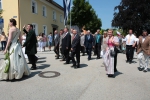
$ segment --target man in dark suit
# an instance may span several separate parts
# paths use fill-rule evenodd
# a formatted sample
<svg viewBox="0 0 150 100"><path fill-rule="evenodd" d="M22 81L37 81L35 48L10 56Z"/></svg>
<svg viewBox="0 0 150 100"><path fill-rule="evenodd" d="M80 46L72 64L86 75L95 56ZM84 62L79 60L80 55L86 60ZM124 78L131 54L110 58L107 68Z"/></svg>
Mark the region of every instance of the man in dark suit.
<svg viewBox="0 0 150 100"><path fill-rule="evenodd" d="M71 48L71 36L69 32L67 31L70 30L66 27L65 29L64 27L64 36L62 40L62 50L64 53L64 55L66 59L66 63L63 64L69 64L70 62L69 52Z"/></svg>
<svg viewBox="0 0 150 100"><path fill-rule="evenodd" d="M37 40L36 35L33 29L33 25L32 24L28 24L27 27L27 31L25 28L26 26L23 27L23 31L27 34L26 39L26 41L23 45L23 47L26 47L25 52L26 55L27 53L28 58L32 65L31 70L35 70L36 68L36 63L37 59L36 59L35 55L37 52L37 45L36 47Z"/></svg>
<svg viewBox="0 0 150 100"><path fill-rule="evenodd" d="M94 45L94 40L93 35L90 34L90 30L88 30L86 35L85 36L84 46L85 46L87 54L88 54L88 60L91 60L91 53L93 47L94 49L93 43Z"/></svg>
<svg viewBox="0 0 150 100"><path fill-rule="evenodd" d="M55 31L54 34L55 32L54 41L54 45L55 43L54 48L54 52L55 52L57 56L56 55L57 58L55 59L59 59L59 48L60 36L57 31L56 29Z"/></svg>
<svg viewBox="0 0 150 100"><path fill-rule="evenodd" d="M80 37L77 33L77 30L73 30L73 35L71 49L71 56L73 64L72 67L77 68L81 67L80 66ZM76 66L76 62L74 58L75 54L76 56L77 64Z"/></svg>
<svg viewBox="0 0 150 100"><path fill-rule="evenodd" d="M98 28L97 32L98 33L94 35L94 41L95 49L97 57L97 59L100 59L101 46L102 44L103 37L104 36L100 35L100 30Z"/></svg>

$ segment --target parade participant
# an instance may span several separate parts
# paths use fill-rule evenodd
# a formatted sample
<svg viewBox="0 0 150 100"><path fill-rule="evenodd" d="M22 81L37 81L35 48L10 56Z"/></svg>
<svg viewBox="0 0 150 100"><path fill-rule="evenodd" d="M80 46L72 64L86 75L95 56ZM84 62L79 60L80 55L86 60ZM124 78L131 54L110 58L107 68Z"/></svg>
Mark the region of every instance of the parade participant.
<svg viewBox="0 0 150 100"><path fill-rule="evenodd" d="M139 66L139 71L147 72L148 70L149 61L150 53L150 36L148 36L148 34L146 30L144 30L142 34L144 36L140 36L139 38L139 42L137 51L139 62L140 68ZM143 59L143 56L145 60L143 61L142 57Z"/></svg>
<svg viewBox="0 0 150 100"><path fill-rule="evenodd" d="M107 41L107 45L106 52L104 56L104 62L106 69L108 77L113 77L114 76L114 72L117 72L117 67L116 69L117 61L117 51L116 46L119 46L119 41L118 37L113 36L113 30L109 29L108 32L108 36L106 40Z"/></svg>
<svg viewBox="0 0 150 100"><path fill-rule="evenodd" d="M9 26L10 26L8 40L4 53L5 55L5 61L3 61L0 67L0 80L7 80L20 79L24 76L22 75L30 75L30 71L26 61L24 57L24 55L22 51L21 43L22 41L21 34L20 30L16 27L16 23L17 23L15 19L10 19ZM19 37L19 42L18 40Z"/></svg>

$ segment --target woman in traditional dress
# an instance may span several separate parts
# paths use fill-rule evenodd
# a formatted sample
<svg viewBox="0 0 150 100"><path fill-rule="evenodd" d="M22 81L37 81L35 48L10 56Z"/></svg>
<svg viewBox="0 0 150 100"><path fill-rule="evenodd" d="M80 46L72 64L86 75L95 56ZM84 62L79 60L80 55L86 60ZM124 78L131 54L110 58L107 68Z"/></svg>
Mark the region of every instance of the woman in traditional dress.
<svg viewBox="0 0 150 100"><path fill-rule="evenodd" d="M15 19L10 19L10 21L9 26L10 26L8 39L6 47L4 52L5 56L5 59L0 66L0 80L7 80L20 79L24 76L22 75L30 75L30 71L26 61L24 55L22 51L21 40L22 40L20 30L16 27L16 23L17 23ZM19 42L18 40L19 37Z"/></svg>
<svg viewBox="0 0 150 100"><path fill-rule="evenodd" d="M113 77L114 76L114 72L117 72L117 67L116 69L117 61L117 50L116 46L120 45L119 44L119 40L118 37L114 36L113 35L113 30L108 30L108 35L107 33L108 37L106 39L107 45L106 52L104 56L104 62L106 69L108 77Z"/></svg>

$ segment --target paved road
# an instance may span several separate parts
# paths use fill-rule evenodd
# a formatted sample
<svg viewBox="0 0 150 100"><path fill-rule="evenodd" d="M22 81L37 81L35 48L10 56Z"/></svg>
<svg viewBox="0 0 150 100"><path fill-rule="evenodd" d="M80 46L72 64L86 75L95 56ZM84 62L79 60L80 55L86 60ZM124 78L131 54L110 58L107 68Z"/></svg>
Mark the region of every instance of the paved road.
<svg viewBox="0 0 150 100"><path fill-rule="evenodd" d="M37 54L40 58L37 65L39 67L37 70L33 71L31 75L20 80L11 82L12 81L1 81L0 84L0 96L1 100L150 100L150 72L144 73L137 70L138 65L137 60L138 59L134 59L135 63L133 64L129 64L125 63L125 55L121 54L118 55L118 63L117 67L119 72L116 73L116 77L114 78L108 78L106 74L104 66L102 64L103 61L94 59L90 61L87 61L87 56L81 57L81 64L82 68L76 69L70 68L71 64L69 65L63 65L63 62L58 61L60 60L55 60L54 55L55 55L53 51L49 52L49 51L45 52L41 52ZM47 71L55 71L60 73L61 75L57 77L53 78L43 78L38 76L38 74ZM50 76L55 75L52 73L46 73L45 76ZM4 57L1 52L0 54L0 58ZM97 57L92 57L95 58Z"/></svg>

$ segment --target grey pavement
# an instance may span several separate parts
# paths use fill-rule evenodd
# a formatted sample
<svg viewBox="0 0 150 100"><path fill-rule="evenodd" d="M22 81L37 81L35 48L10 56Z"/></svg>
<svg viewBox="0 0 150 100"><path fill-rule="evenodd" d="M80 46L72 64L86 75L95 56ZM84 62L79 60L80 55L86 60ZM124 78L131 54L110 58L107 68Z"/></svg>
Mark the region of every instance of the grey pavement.
<svg viewBox="0 0 150 100"><path fill-rule="evenodd" d="M143 72L139 72L137 68L139 64L138 63L137 59L134 59L135 63L131 64L125 63L126 57L124 54L119 54L118 57L118 63L117 68L119 72L117 72L114 78L108 78L106 74L105 68L102 63L104 63L102 59L98 60L94 59L97 57L93 56L91 61L87 61L87 56L81 56L81 67L83 67L78 69L70 68L71 64L67 65L62 64L65 62L60 62L60 58L59 60L55 60L55 55L53 51L47 51L45 52L38 52L39 60L37 64L38 68L37 70L33 71L32 72L30 76L26 76L21 79L22 80L8 81L0 81L0 96L1 100L150 100L150 72L145 73ZM38 73L45 72L47 71L55 71L60 73L60 76L51 78L45 78L39 77ZM55 74L51 73L46 73L45 76L52 76ZM0 54L0 58L4 57L1 52ZM28 66L31 67L31 65Z"/></svg>

